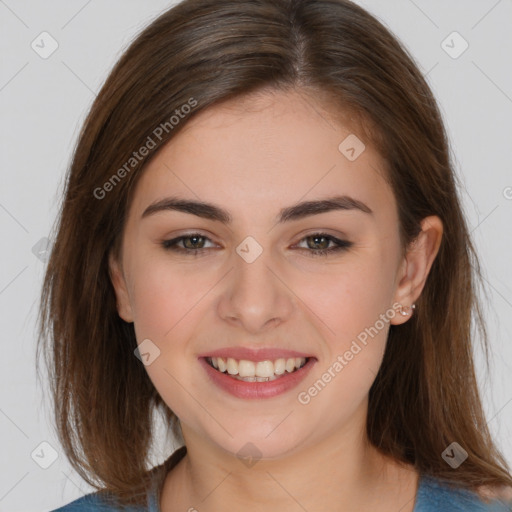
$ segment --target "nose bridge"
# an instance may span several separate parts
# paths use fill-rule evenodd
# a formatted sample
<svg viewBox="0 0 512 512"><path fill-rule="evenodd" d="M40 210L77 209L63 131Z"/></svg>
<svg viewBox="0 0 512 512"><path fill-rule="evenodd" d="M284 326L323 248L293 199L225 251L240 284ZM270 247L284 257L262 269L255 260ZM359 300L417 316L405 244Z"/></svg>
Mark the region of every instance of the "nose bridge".
<svg viewBox="0 0 512 512"><path fill-rule="evenodd" d="M255 332L263 328L272 321L282 321L290 314L291 308L290 298L286 288L278 277L278 272L270 250L264 247L253 237L247 237L237 246L232 258L234 267L219 305L219 312L223 319L241 324L248 331Z"/></svg>

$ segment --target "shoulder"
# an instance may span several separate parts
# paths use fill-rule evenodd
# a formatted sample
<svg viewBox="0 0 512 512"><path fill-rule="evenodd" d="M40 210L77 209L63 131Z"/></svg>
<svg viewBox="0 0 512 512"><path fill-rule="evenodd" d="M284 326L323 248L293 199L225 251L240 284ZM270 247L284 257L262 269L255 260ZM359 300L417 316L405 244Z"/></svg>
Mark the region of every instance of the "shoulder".
<svg viewBox="0 0 512 512"><path fill-rule="evenodd" d="M59 508L52 511L53 512L132 512L143 512L147 511L147 507L122 507L109 495L98 491L85 495Z"/></svg>
<svg viewBox="0 0 512 512"><path fill-rule="evenodd" d="M436 512L442 510L449 510L452 512L510 512L512 509L512 498L508 492L504 489L493 491L487 488L481 488L478 493L465 489L451 485L448 483L429 476L422 476L418 490L416 505L413 512Z"/></svg>
<svg viewBox="0 0 512 512"><path fill-rule="evenodd" d="M484 498L488 500L496 500L496 499L505 501L507 503L512 503L512 487L507 487L505 486L497 488L493 488L486 486L481 486L478 490L478 494Z"/></svg>
<svg viewBox="0 0 512 512"><path fill-rule="evenodd" d="M50 512L159 512L160 509L159 504L161 489L167 473L171 469L183 458L186 453L186 447L182 446L176 450L161 464L153 468L150 472L150 476L151 484L146 495L147 505L138 507L136 506L122 507L117 501L114 495L104 490L92 492L65 505Z"/></svg>

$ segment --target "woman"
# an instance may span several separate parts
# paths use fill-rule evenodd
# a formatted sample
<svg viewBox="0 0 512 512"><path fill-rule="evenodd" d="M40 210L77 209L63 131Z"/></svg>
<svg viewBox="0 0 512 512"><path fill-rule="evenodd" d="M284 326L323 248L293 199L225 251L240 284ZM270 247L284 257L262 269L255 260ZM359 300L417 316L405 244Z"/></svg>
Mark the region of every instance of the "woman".
<svg viewBox="0 0 512 512"><path fill-rule="evenodd" d="M478 261L462 213L445 132L435 100L413 60L383 25L349 0L258 1L188 0L165 12L138 37L118 62L94 103L76 148L43 292L41 329L52 379L56 423L67 456L80 475L100 490L58 510L162 510L214 511L232 509L419 511L434 510L510 510L512 475L488 432L473 371L471 319L485 332L476 295ZM183 445L159 467L147 470L157 410Z"/></svg>

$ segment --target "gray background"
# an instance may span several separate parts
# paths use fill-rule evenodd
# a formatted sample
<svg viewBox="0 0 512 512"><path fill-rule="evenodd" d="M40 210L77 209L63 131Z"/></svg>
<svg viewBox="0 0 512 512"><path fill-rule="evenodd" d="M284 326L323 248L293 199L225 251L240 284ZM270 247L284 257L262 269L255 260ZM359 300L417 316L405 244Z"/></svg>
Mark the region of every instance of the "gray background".
<svg viewBox="0 0 512 512"><path fill-rule="evenodd" d="M65 173L80 126L93 99L122 50L145 25L174 2L165 1L89 0L46 1L0 0L0 40L2 60L0 70L1 147L0 230L2 237L0 276L0 300L2 345L0 403L0 511L48 511L92 490L70 469L53 431L49 403L35 376L35 324L39 293L44 267L44 244L57 212ZM384 22L409 48L437 96L450 136L457 169L464 185L462 194L468 219L483 265L489 297L486 313L492 349L491 373L487 375L480 352L476 352L478 375L490 428L508 461L512 464L512 273L510 268L512 203L512 73L511 69L512 39L512 0L400 0L386 1L368 0L360 3ZM32 41L43 47L39 35L46 30L58 44L57 50L45 60L31 48ZM173 447L153 451L154 464L160 463ZM463 49L463 41L449 34L456 30L470 46L458 58L451 57ZM40 467L52 463L52 454L58 458L46 469ZM48 37L43 50L51 48Z"/></svg>

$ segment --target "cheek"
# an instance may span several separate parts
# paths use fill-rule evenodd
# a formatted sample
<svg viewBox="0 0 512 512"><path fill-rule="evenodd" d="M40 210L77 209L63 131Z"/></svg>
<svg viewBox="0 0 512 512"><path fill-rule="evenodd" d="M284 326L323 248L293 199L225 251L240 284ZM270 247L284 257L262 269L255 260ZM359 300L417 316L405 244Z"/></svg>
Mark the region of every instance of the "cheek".
<svg viewBox="0 0 512 512"><path fill-rule="evenodd" d="M320 328L326 339L330 341L331 346L341 350L346 344L348 340L355 339L360 332L374 325L381 315L387 311L390 306L393 288L391 274L387 267L386 263L370 254L365 254L360 257L356 256L347 261L346 265L331 266L331 268L314 274L297 274L292 288L301 301L307 306L303 311L315 313L311 317Z"/></svg>
<svg viewBox="0 0 512 512"><path fill-rule="evenodd" d="M314 310L322 320L318 325L323 325L324 351L313 374L298 391L297 399L305 411L330 411L333 429L341 422L348 421L365 400L379 370L385 349L390 324L389 320L395 313L389 306L388 302L390 291L388 281L377 266L371 268L363 262L359 265L351 265L346 273L323 277L316 283L323 286L321 292L319 287L310 288L308 299L318 309Z"/></svg>
<svg viewBox="0 0 512 512"><path fill-rule="evenodd" d="M187 325L194 324L194 319L205 305L201 298L215 285L215 280L205 273L199 273L170 262L160 256L158 257L141 257L134 267L134 285L132 289L132 305L134 314L135 331L145 338L153 338L162 343L167 339L179 339L175 333Z"/></svg>
<svg viewBox="0 0 512 512"><path fill-rule="evenodd" d="M393 285L390 254L384 255L382 250L369 250L347 262L342 271L322 273L315 277L315 285L311 284L312 279L305 278L301 289L306 301L322 321L317 323L321 328L325 343L325 350L311 379L298 391L304 393L298 396L299 403L303 405L310 403L319 410L332 407L332 404L339 404L339 408L333 409L332 414L340 421L349 417L366 397L381 365L390 324L395 312L391 307Z"/></svg>
<svg viewBox="0 0 512 512"><path fill-rule="evenodd" d="M204 309L207 305L207 301L201 300L216 281L204 276L200 279L196 273L185 272L175 264L173 265L161 258L141 257L133 267L135 277L132 289L132 305L134 312L134 325L137 341L143 353L144 342L153 354L149 363L145 365L145 369L158 392L170 408L184 421L188 421L191 408L189 392L196 395L190 367L193 346L190 342L193 337L193 330L205 313Z"/></svg>

